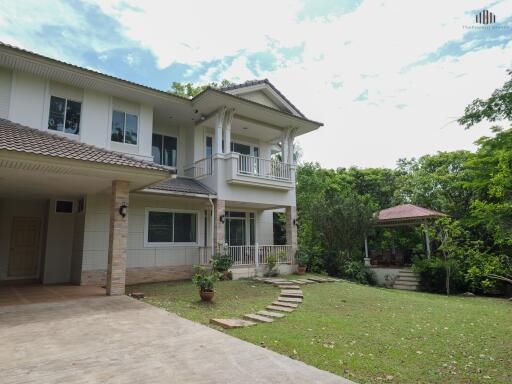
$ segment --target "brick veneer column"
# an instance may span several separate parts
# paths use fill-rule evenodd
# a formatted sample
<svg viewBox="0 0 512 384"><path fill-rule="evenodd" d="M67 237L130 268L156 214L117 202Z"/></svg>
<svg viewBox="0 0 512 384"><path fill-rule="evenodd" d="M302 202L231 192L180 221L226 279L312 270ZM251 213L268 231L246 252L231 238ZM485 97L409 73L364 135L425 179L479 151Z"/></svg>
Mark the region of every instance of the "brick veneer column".
<svg viewBox="0 0 512 384"><path fill-rule="evenodd" d="M214 243L216 248L214 252L216 251L221 252L223 249L225 241L225 224L221 223L220 216L225 215L225 201L217 199L214 203L215 207L214 222Z"/></svg>
<svg viewBox="0 0 512 384"><path fill-rule="evenodd" d="M106 285L107 295L123 295L125 292L126 268L126 254L128 230L128 215L123 218L119 212L119 208L124 202L127 206L129 202L129 183L125 181L119 181L117 180L112 182L112 191L110 213L109 247L108 258L107 283Z"/></svg>
<svg viewBox="0 0 512 384"><path fill-rule="evenodd" d="M286 208L286 235L287 245L291 245L290 253L293 258L296 254L297 248L297 227L294 223L294 219L295 221L297 216L296 213L296 206L290 206Z"/></svg>

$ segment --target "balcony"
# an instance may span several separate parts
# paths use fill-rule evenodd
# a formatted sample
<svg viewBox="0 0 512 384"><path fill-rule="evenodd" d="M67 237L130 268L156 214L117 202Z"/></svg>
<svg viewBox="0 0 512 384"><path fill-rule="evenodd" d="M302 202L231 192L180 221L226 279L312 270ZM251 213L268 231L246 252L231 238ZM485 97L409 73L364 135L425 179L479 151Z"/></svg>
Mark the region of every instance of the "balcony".
<svg viewBox="0 0 512 384"><path fill-rule="evenodd" d="M289 190L294 188L295 176L295 166L291 164L281 162L232 152L233 153L229 153L201 159L184 168L185 176L197 179L202 179L212 175L220 174L228 183L237 184L247 184L276 189Z"/></svg>

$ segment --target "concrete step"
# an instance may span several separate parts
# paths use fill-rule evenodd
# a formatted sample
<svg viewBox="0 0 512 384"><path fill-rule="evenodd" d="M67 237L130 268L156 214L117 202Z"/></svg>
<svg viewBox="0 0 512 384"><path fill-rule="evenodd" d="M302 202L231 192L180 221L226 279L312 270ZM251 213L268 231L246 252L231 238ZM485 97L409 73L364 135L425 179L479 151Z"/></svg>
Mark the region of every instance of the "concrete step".
<svg viewBox="0 0 512 384"><path fill-rule="evenodd" d="M287 289L291 290L294 289L298 290L301 289L300 286L296 285L282 285L280 284L276 286L281 289Z"/></svg>
<svg viewBox="0 0 512 384"><path fill-rule="evenodd" d="M278 301L287 302L297 303L301 303L302 302L302 298L294 297L286 297L280 296L279 298L278 296Z"/></svg>
<svg viewBox="0 0 512 384"><path fill-rule="evenodd" d="M263 310L261 310L257 312L258 315L265 316L271 318L282 318L286 316L285 314L281 313L274 312Z"/></svg>
<svg viewBox="0 0 512 384"><path fill-rule="evenodd" d="M411 286L417 286L419 283L415 281L409 281L395 280L394 284L404 285Z"/></svg>
<svg viewBox="0 0 512 384"><path fill-rule="evenodd" d="M397 276L396 280L394 281L413 281L418 282L421 280L418 277L414 276Z"/></svg>
<svg viewBox="0 0 512 384"><path fill-rule="evenodd" d="M308 284L300 280L289 280L294 284L299 285L301 285Z"/></svg>
<svg viewBox="0 0 512 384"><path fill-rule="evenodd" d="M305 284L314 284L315 282L311 280L307 279L299 279L296 281L300 281Z"/></svg>
<svg viewBox="0 0 512 384"><path fill-rule="evenodd" d="M220 326L227 329L246 327L255 325L257 324L255 322L236 318L229 318L227 319L210 319L210 323L213 324Z"/></svg>
<svg viewBox="0 0 512 384"><path fill-rule="evenodd" d="M415 276L416 274L411 270L400 270L398 274L401 275Z"/></svg>
<svg viewBox="0 0 512 384"><path fill-rule="evenodd" d="M242 317L244 317L244 319L251 321L263 323L272 323L273 321L274 320L268 317L255 314L246 314Z"/></svg>
<svg viewBox="0 0 512 384"><path fill-rule="evenodd" d="M398 284L394 284L393 287L394 289L407 290L415 291L417 290L417 286L405 285Z"/></svg>
<svg viewBox="0 0 512 384"><path fill-rule="evenodd" d="M271 304L274 305L276 305L284 307L292 308L296 308L300 305L299 304L286 302L279 301L275 301Z"/></svg>
<svg viewBox="0 0 512 384"><path fill-rule="evenodd" d="M285 290L281 290L281 291L280 295L283 297L296 297L303 298L303 294L302 291Z"/></svg>
<svg viewBox="0 0 512 384"><path fill-rule="evenodd" d="M314 282L320 283L324 283L328 282L328 280L324 278L320 277L309 277L308 279Z"/></svg>
<svg viewBox="0 0 512 384"><path fill-rule="evenodd" d="M266 309L275 311L288 312L292 312L296 309L292 308L290 308L282 306L274 305L269 305L265 307L267 308Z"/></svg>

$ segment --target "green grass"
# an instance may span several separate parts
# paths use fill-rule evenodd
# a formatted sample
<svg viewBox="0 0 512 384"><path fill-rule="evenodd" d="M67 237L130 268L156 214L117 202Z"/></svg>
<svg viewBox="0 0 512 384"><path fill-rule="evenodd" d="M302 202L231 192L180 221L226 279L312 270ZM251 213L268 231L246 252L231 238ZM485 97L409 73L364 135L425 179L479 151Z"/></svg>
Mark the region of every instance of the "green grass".
<svg viewBox="0 0 512 384"><path fill-rule="evenodd" d="M342 282L303 286L304 302L295 312L271 324L226 331L232 335L361 383L384 382L409 383L512 383L512 303L502 299L447 296L376 288ZM207 304L199 302L197 290L190 282L147 284L131 288L145 292L147 302L195 321L207 324L210 318L238 316L262 309L277 297L278 289L258 282L240 281L217 282L215 303Z"/></svg>

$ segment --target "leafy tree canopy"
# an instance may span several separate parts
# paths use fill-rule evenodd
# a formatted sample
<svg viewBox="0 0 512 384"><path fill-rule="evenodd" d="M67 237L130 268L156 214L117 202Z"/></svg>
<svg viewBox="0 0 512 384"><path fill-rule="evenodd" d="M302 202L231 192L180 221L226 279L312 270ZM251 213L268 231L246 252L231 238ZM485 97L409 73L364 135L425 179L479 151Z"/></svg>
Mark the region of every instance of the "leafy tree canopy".
<svg viewBox="0 0 512 384"><path fill-rule="evenodd" d="M195 85L189 82L187 83L174 82L172 83L170 92L176 95L187 98L192 98L194 97L208 88L212 88L216 89L234 85L235 83L225 79L219 83L215 82L211 82L207 84L203 85Z"/></svg>

